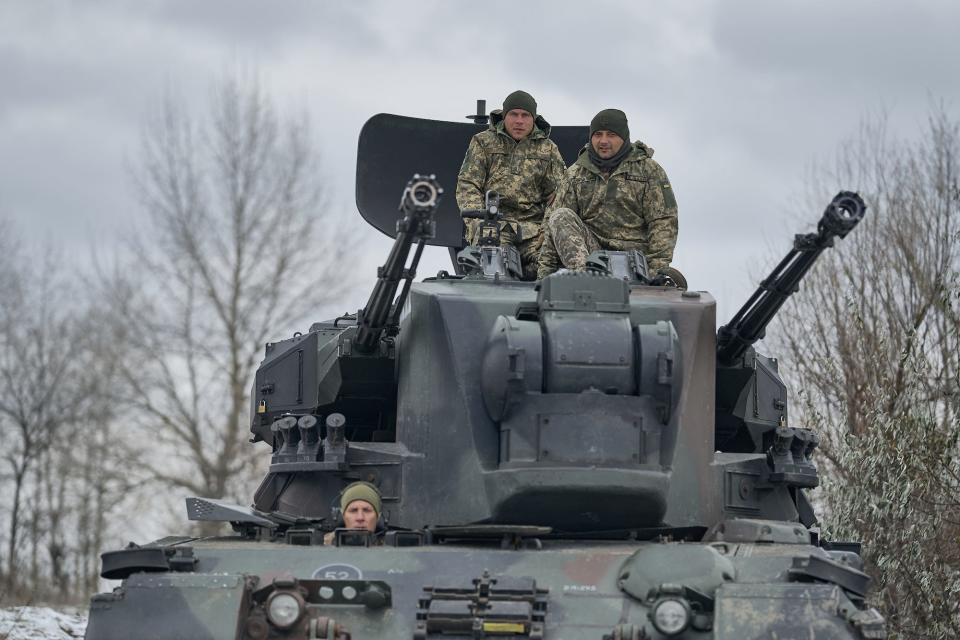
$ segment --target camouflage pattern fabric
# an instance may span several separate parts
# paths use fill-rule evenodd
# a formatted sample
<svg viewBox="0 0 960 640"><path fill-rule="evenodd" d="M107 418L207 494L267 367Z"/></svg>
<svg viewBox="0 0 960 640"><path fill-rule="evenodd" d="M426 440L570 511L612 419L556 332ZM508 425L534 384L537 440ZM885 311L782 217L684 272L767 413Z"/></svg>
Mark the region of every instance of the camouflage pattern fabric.
<svg viewBox="0 0 960 640"><path fill-rule="evenodd" d="M541 241L541 226L548 201L558 188L563 177L565 164L555 144L549 139L550 125L540 116L536 117L534 130L524 139L516 142L504 129L502 112L498 110L491 113L491 123L487 130L477 134L472 138L459 173L456 191L458 207L462 210L478 210L484 207L485 194L489 190L497 191L501 196L501 209L504 225L501 231L501 244L515 244L520 251L525 273L531 278L535 276ZM479 221L469 220L467 224L467 241L474 242Z"/></svg>
<svg viewBox="0 0 960 640"><path fill-rule="evenodd" d="M540 251L544 235L542 231L532 235L523 235L519 240L510 223L505 223L501 229L501 246L512 245L517 247L520 255L523 272L523 280L535 280L537 277Z"/></svg>
<svg viewBox="0 0 960 640"><path fill-rule="evenodd" d="M548 216L547 230L539 258L538 277L542 278L562 267L582 270L583 260L595 249L620 250L638 249L646 256L652 272L670 265L678 231L677 203L667 175L660 165L652 159L653 150L640 142L635 142L632 151L608 177L591 162L585 145L577 160L567 171ZM560 213L563 208L575 214L581 221L577 225L569 219L569 213ZM551 218L561 214L555 224Z"/></svg>
<svg viewBox="0 0 960 640"><path fill-rule="evenodd" d="M584 270L589 254L601 248L597 239L579 216L569 208L553 209L544 224L544 245L552 247L551 251L542 252L540 256L546 256L547 263L542 257L539 263L538 276L541 278L563 267L574 270Z"/></svg>

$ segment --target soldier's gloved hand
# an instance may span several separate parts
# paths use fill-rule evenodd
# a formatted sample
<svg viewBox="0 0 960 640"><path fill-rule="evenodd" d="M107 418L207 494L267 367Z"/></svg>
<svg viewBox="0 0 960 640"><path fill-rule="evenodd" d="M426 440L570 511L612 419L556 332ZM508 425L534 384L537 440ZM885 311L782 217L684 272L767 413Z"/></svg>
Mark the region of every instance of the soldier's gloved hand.
<svg viewBox="0 0 960 640"><path fill-rule="evenodd" d="M667 266L658 270L656 275L652 279L650 283L653 286L669 286L684 290L688 289L687 281L680 271L672 267Z"/></svg>

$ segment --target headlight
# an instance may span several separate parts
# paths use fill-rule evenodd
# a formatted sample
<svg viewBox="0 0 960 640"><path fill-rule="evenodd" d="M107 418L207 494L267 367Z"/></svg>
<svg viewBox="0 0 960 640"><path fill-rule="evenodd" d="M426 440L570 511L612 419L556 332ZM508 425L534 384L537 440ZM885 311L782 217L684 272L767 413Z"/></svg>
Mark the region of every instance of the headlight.
<svg viewBox="0 0 960 640"><path fill-rule="evenodd" d="M691 618L691 612L688 605L684 601L672 598L668 598L655 603L651 615L653 624L660 633L671 636L678 634L687 628Z"/></svg>
<svg viewBox="0 0 960 640"><path fill-rule="evenodd" d="M267 601L267 615L270 621L278 628L285 629L292 627L300 618L304 608L302 600L296 595L290 592L282 591L284 592L274 592Z"/></svg>

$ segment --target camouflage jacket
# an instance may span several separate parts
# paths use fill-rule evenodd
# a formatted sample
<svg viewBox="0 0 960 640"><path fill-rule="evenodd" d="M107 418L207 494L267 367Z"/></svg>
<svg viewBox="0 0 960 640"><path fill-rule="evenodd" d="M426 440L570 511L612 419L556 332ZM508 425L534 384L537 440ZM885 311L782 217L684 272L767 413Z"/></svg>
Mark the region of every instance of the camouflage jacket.
<svg viewBox="0 0 960 640"><path fill-rule="evenodd" d="M524 238L530 238L539 234L547 200L556 190L562 180L565 164L556 145L549 138L550 126L540 115L536 118L534 130L524 140L516 141L505 131L502 113L498 110L491 113L491 121L488 129L475 135L471 140L458 176L456 195L458 207L462 210L483 208L486 190L496 190L501 196L501 210L505 220L518 225Z"/></svg>
<svg viewBox="0 0 960 640"><path fill-rule="evenodd" d="M586 145L577 160L567 171L551 209L565 207L577 213L604 249L617 250L639 249L646 257L653 270L670 265L678 232L677 203L667 175L660 165L652 159L653 150L641 142L634 142L632 151L609 176L605 177L590 159Z"/></svg>

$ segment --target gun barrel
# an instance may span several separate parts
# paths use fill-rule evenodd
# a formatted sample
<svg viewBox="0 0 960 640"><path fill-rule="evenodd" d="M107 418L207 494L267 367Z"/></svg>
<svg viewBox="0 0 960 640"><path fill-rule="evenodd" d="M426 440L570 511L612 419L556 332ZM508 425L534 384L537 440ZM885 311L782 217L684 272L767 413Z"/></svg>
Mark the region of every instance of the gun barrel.
<svg viewBox="0 0 960 640"><path fill-rule="evenodd" d="M390 323L395 296L402 280L412 280L421 254L424 241L434 235L434 216L443 191L433 175L425 176L415 174L404 189L399 208L402 216L397 225L397 236L386 261L378 271L378 279L365 307L358 315L359 327L355 341L355 347L362 352L370 352L375 349L384 331ZM405 267L413 242L419 242L420 246L409 268ZM404 293L410 288L405 286Z"/></svg>
<svg viewBox="0 0 960 640"><path fill-rule="evenodd" d="M843 238L858 224L865 214L866 206L858 194L844 190L836 195L825 210L815 233L797 235L792 249L760 285L747 302L741 307L728 324L721 327L718 332L718 363L730 364L743 355L747 348L763 337L767 326L786 300L799 289L800 282L824 250L832 246L835 237Z"/></svg>

